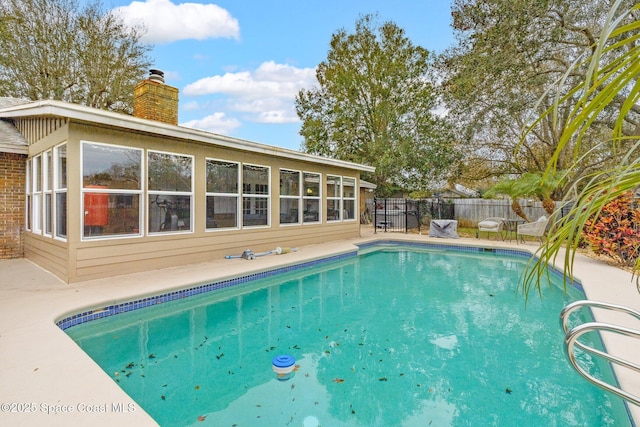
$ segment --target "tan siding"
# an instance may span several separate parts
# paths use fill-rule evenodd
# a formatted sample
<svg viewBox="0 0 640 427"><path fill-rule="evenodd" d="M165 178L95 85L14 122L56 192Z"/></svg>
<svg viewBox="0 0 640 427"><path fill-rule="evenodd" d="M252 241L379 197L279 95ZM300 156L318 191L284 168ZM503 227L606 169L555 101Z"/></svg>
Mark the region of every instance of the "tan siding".
<svg viewBox="0 0 640 427"><path fill-rule="evenodd" d="M359 224L353 222L308 226L294 226L239 230L210 232L203 236L185 235L165 237L160 236L137 239L128 239L94 242L86 242L75 250L77 270L68 278L70 282L86 280L119 274L124 274L221 259L228 255L239 255L246 249L250 249L257 253L272 250L278 247L299 247L307 245L358 237L359 233Z"/></svg>
<svg viewBox="0 0 640 427"><path fill-rule="evenodd" d="M25 258L26 258L39 265L64 280L66 280L68 273L67 256L66 243L49 238L36 236L26 232L25 237Z"/></svg>

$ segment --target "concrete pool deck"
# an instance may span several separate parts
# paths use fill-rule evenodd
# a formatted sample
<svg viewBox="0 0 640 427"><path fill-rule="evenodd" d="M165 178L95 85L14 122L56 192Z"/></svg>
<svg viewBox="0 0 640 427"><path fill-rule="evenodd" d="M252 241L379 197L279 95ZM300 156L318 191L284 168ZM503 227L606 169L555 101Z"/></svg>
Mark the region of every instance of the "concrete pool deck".
<svg viewBox="0 0 640 427"><path fill-rule="evenodd" d="M362 238L301 247L298 252L260 257L250 261L239 259L218 259L203 263L71 284L67 284L25 259L0 261L0 395L0 425L23 426L45 425L50 426L152 426L157 424L55 324L57 320L88 309L162 293L196 284L209 282L356 250L356 244L377 240L407 240L443 244L494 247L535 251L538 246L533 243L520 244L470 238L452 239L437 239L423 235L392 233L373 233L371 228L362 227ZM640 296L630 273L585 256L576 255L574 274L582 283L588 299L618 304L640 311ZM604 338L608 351L640 365L640 344L622 336L609 335ZM598 320L640 330L640 321L620 313L596 310L595 315ZM640 375L618 370L618 379L624 389L640 396ZM640 425L640 407L630 404L629 408L637 425Z"/></svg>

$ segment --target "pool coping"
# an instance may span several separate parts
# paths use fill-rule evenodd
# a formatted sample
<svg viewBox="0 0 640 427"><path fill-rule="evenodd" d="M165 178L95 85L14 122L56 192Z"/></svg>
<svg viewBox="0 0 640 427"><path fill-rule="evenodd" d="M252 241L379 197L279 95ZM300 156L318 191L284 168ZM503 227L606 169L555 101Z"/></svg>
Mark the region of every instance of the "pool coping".
<svg viewBox="0 0 640 427"><path fill-rule="evenodd" d="M465 248L482 247L534 253L537 248L534 244L515 244L472 239L446 240L417 235L391 234L367 235L363 237L326 244L305 246L295 253L267 256L250 261L240 259L216 260L206 263L68 285L26 260L0 261L0 302L4 315L0 320L0 393L0 403L13 403L16 412L0 411L0 423L7 425L114 425L157 425L154 421L123 392L55 323L70 315L100 307L111 307L133 299L144 300L160 293L172 293L218 281L232 280L243 275L259 274L276 269L294 268L299 263L314 263L327 257L355 254L359 247L391 240L405 243L418 242L448 247L455 246ZM575 275L582 282L587 299L622 304L640 311L640 297L631 282L632 274L579 254L576 258ZM605 342L608 349L632 360L632 356L640 353L640 348L631 348L621 340L612 339ZM597 320L638 328L637 324L617 313L594 312ZM640 380L618 373L618 379L624 388L640 395ZM630 404L629 409L637 425L640 418L640 409ZM46 414L51 409L73 411L68 413ZM122 409L133 408L133 412Z"/></svg>

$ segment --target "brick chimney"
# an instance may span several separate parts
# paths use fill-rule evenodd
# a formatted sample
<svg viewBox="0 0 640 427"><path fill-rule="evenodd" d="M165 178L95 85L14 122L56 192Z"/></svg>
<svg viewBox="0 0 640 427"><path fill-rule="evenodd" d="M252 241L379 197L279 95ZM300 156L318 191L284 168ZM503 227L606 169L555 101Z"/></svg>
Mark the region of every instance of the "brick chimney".
<svg viewBox="0 0 640 427"><path fill-rule="evenodd" d="M178 89L164 84L164 73L156 69L151 69L149 77L137 85L134 89L134 116L136 117L154 120L174 125L178 125Z"/></svg>

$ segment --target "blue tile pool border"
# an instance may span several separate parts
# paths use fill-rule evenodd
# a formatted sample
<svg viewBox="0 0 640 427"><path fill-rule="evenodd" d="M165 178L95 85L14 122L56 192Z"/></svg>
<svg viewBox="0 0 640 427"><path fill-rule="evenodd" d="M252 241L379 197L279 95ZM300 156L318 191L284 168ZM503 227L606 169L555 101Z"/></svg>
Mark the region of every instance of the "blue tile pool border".
<svg viewBox="0 0 640 427"><path fill-rule="evenodd" d="M291 265L285 266L232 278L204 284L125 302L91 309L65 317L60 320L56 321L56 325L63 330L92 321L151 306L223 289L265 278L341 260L349 259L357 256L360 251L352 251ZM492 253L498 255L504 255L521 257L531 259L532 253L523 250L442 244L423 242L416 242L396 240L380 240L378 241L357 244L358 250L383 246L412 247L474 253ZM582 285L578 282L572 282L573 286L583 293ZM563 277L563 273L554 268L548 269L554 274Z"/></svg>
<svg viewBox="0 0 640 427"><path fill-rule="evenodd" d="M357 245L360 249L364 249L379 246L417 247L426 247L430 249L440 249L457 252L480 253L513 256L528 259L537 259L536 255L524 250L493 247L472 246L449 244L442 244L427 242L422 242L398 240L381 240ZM580 281L574 278L573 280L566 282L577 290L584 294L584 289ZM561 279L565 278L564 273L555 267L550 265L548 271L553 275Z"/></svg>
<svg viewBox="0 0 640 427"><path fill-rule="evenodd" d="M186 288L122 303L99 307L81 312L56 321L56 325L63 330L95 320L163 303L227 288L265 278L332 262L356 257L359 253L355 250L350 252L343 253L309 261L236 277Z"/></svg>

